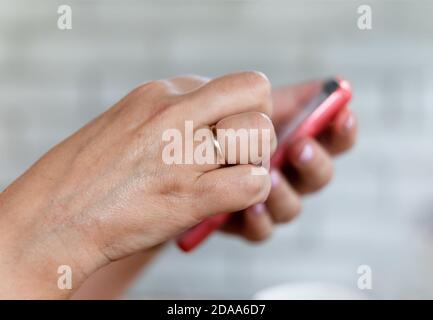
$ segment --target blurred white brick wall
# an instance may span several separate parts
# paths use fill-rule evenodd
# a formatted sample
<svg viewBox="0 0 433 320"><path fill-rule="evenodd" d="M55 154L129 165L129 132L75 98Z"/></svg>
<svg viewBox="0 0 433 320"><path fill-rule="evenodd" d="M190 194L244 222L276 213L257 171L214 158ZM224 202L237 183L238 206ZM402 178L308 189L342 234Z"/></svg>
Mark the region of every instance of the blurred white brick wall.
<svg viewBox="0 0 433 320"><path fill-rule="evenodd" d="M357 6L365 2L336 0L312 1L192 1L161 0L147 1L43 1L0 0L0 187L5 187L49 148L111 105L137 84L152 79L187 73L195 73L212 76L243 69L257 69L266 73L275 86L340 73L352 81L355 93L353 105L360 119L360 138L355 150L337 161L335 179L326 190L305 200L303 216L294 223L279 228L271 240L260 246L252 246L235 239L217 236L191 255L183 255L171 246L130 292L130 297L247 298L261 288L283 282L321 280L335 282L356 290L357 265L368 264L373 268L373 290L369 293L376 298L433 297L433 102L433 26L431 1L367 1L373 7L373 31L357 30ZM70 4L73 10L73 30L61 31L56 28L57 8L59 4Z"/></svg>

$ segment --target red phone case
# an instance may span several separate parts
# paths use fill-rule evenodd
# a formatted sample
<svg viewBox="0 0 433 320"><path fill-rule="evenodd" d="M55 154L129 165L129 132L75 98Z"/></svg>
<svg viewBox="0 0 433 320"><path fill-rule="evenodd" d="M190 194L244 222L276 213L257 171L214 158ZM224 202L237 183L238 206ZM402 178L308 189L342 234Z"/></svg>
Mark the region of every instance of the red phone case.
<svg viewBox="0 0 433 320"><path fill-rule="evenodd" d="M340 78L325 81L320 91L305 108L304 114L300 114L299 123L291 123L283 132L277 149L271 159L271 168L281 168L286 161L287 150L294 141L300 138L309 136L311 137L315 136L323 130L334 118L338 111L345 107L350 100L352 96L350 84L347 81ZM208 237L211 233L220 228L230 217L232 213L220 213L204 220L197 225L189 229L178 238L177 244L183 251L188 252L192 250Z"/></svg>

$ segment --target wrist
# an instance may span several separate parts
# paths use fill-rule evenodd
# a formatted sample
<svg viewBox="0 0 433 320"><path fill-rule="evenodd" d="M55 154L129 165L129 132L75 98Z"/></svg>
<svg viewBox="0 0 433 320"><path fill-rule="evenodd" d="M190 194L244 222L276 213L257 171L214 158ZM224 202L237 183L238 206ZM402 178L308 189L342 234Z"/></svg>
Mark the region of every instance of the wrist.
<svg viewBox="0 0 433 320"><path fill-rule="evenodd" d="M0 195L0 298L43 298L50 299L70 297L89 275L107 262L96 247L82 231L69 221L59 221L57 213L53 213L51 206L40 206L40 198L34 199L28 199L27 194L24 200L11 192L5 192Z"/></svg>

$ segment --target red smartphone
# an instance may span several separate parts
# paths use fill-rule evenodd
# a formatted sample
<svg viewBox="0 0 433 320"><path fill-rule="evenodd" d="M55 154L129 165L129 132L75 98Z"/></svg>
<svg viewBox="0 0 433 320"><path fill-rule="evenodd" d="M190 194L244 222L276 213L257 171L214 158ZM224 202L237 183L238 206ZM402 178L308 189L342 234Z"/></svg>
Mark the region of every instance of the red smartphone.
<svg viewBox="0 0 433 320"><path fill-rule="evenodd" d="M350 84L347 81L337 77L325 81L310 92L308 102L296 111L292 121L285 126L279 133L279 142L278 147L271 159L271 168L282 168L287 162L287 152L293 142L303 137L313 137L320 133L333 119L340 110L345 107L350 100L352 96ZM178 246L185 252L191 251L207 238L213 232L221 227L230 217L232 213L220 213L204 220L181 235L177 241Z"/></svg>

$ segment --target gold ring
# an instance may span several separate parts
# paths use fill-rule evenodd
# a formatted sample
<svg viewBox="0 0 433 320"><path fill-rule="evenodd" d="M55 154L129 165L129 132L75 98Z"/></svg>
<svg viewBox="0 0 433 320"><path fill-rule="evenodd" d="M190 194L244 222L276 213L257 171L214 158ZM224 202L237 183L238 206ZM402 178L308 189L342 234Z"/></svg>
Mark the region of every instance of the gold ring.
<svg viewBox="0 0 433 320"><path fill-rule="evenodd" d="M213 136L213 142L217 155L217 164L225 164L225 158L220 144L217 137L217 130L215 125L212 125L210 128L211 131Z"/></svg>

